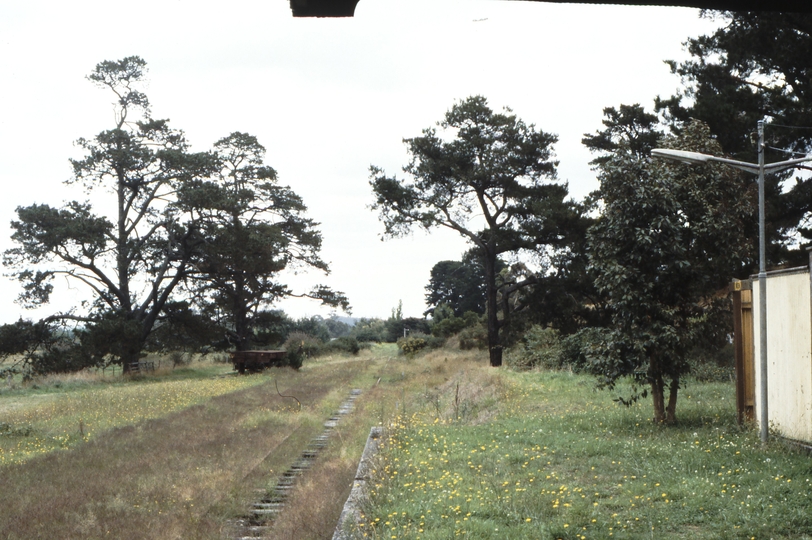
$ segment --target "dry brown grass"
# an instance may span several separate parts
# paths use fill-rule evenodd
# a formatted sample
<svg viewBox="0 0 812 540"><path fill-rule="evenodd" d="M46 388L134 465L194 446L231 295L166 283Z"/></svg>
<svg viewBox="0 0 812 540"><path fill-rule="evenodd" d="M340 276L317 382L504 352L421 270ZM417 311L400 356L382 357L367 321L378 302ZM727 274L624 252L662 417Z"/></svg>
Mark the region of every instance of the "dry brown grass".
<svg viewBox="0 0 812 540"><path fill-rule="evenodd" d="M111 374L108 375L99 370L91 369L85 369L80 371L71 373L48 374L37 378L32 381L32 384L49 387L64 385L95 384L109 382L113 382L117 379Z"/></svg>
<svg viewBox="0 0 812 540"><path fill-rule="evenodd" d="M280 397L271 384L265 384L215 398L206 404L195 406L167 417L112 431L70 451L52 453L23 464L0 468L0 538L170 538L218 538L223 524L222 515L209 511L226 497L298 428L308 425L308 415L290 411L290 401ZM353 370L344 369L310 378L291 372L282 373L288 393L295 393L306 408L317 408L336 385L351 379ZM259 411L279 413L245 421Z"/></svg>
<svg viewBox="0 0 812 540"><path fill-rule="evenodd" d="M269 538L284 540L306 540L332 537L345 502L350 492L359 460L369 429L362 410L360 415L345 417L336 429L330 446L296 487L287 503L284 511L273 524Z"/></svg>
<svg viewBox="0 0 812 540"><path fill-rule="evenodd" d="M299 372L276 370L272 374L283 394L296 396L304 405L300 413L291 399L280 397L271 382L216 397L207 402L167 416L103 433L86 444L0 469L0 539L60 538L67 539L125 538L130 539L222 539L228 519L243 515L251 502L257 499L257 489L271 487L280 474L295 461L311 438L322 431L322 423L348 395L351 388L362 388L355 411L342 419L327 448L300 482L274 526L274 538L291 539L330 538L349 490L370 426L387 423L393 416L431 407L426 395L438 395L444 417L463 416L474 423L488 407L475 407L498 397L498 381L491 376L485 355L438 350L418 359L398 358L390 348L363 352L359 358L335 358L312 363Z"/></svg>

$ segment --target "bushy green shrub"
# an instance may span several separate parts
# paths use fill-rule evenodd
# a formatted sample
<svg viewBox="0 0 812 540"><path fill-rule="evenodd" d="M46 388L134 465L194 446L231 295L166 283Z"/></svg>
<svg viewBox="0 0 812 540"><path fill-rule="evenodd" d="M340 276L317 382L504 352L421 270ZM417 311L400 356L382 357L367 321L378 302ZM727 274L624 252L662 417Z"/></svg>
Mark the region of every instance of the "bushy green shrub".
<svg viewBox="0 0 812 540"><path fill-rule="evenodd" d="M361 348L356 338L351 336L342 336L331 341L323 346L323 352L335 352L340 353L342 352L357 355Z"/></svg>
<svg viewBox="0 0 812 540"><path fill-rule="evenodd" d="M173 368L182 367L186 366L190 364L193 356L189 353L184 351L172 351L169 355L170 361L172 362Z"/></svg>
<svg viewBox="0 0 812 540"><path fill-rule="evenodd" d="M462 317L457 317L452 314L438 321L431 326L431 332L433 336L446 338L458 333L466 328L475 326L481 323L479 314L468 311Z"/></svg>
<svg viewBox="0 0 812 540"><path fill-rule="evenodd" d="M37 375L44 375L52 373L65 373L79 371L88 367L95 367L100 365L97 361L88 354L85 354L83 349L79 346L72 344L64 348L55 348L30 356L24 372L26 376Z"/></svg>
<svg viewBox="0 0 812 540"><path fill-rule="evenodd" d="M697 347L690 351L687 357L687 360L690 366L690 375L699 382L728 382L735 379L735 365L734 346L728 343L719 348L705 348Z"/></svg>
<svg viewBox="0 0 812 540"><path fill-rule="evenodd" d="M397 346L403 354L411 355L423 349L428 347L428 335L415 333L401 338L397 340Z"/></svg>
<svg viewBox="0 0 812 540"><path fill-rule="evenodd" d="M399 319L389 318L385 323L387 333L386 338L386 342L396 342L406 334L426 334L430 333L430 326L428 321L422 318L409 317Z"/></svg>
<svg viewBox="0 0 812 540"><path fill-rule="evenodd" d="M537 325L533 325L515 346L508 350L506 356L506 364L514 370L525 370L537 368L546 369L560 369L562 365L562 348L558 330Z"/></svg>
<svg viewBox="0 0 812 540"><path fill-rule="evenodd" d="M288 339L292 336L298 334L303 334L311 337L311 339L324 343L328 342L330 338L329 330L323 318L318 315L310 317L303 317L292 323Z"/></svg>
<svg viewBox="0 0 812 540"><path fill-rule="evenodd" d="M459 342L459 347L463 350L478 349L482 350L487 349L487 345L488 341L487 336L487 332L483 324L476 324L476 325L465 328L458 334Z"/></svg>
<svg viewBox="0 0 812 540"><path fill-rule="evenodd" d="M378 343L386 341L387 330L385 321L376 318L372 319L367 319L363 318L358 321L352 329L350 335L356 338L358 342L376 342Z"/></svg>
<svg viewBox="0 0 812 540"><path fill-rule="evenodd" d="M606 338L607 329L599 327L586 327L573 334L567 336L561 339L561 360L562 364L577 372L589 371L590 363L590 358L596 354L601 350L601 345Z"/></svg>
<svg viewBox="0 0 812 540"><path fill-rule="evenodd" d="M399 349L405 354L412 354L423 349L437 349L443 347L447 339L420 333L413 333L404 338L400 338L397 342Z"/></svg>
<svg viewBox="0 0 812 540"><path fill-rule="evenodd" d="M291 333L282 348L287 352L286 356L285 365L298 369L302 366L304 360L318 355L322 347L322 342L310 335L299 332Z"/></svg>

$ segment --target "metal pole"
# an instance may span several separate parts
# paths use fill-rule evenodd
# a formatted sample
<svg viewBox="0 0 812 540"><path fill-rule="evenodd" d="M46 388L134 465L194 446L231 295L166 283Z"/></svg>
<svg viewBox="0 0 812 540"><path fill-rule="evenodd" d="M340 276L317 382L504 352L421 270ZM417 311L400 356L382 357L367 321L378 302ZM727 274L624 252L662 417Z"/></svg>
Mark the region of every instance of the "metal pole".
<svg viewBox="0 0 812 540"><path fill-rule="evenodd" d="M764 131L763 120L758 120L758 155L759 175L758 180L759 202L759 272L758 276L759 286L760 356L760 414L759 425L761 442L766 443L768 439L768 375L767 352L767 324L766 261L765 205L764 151Z"/></svg>

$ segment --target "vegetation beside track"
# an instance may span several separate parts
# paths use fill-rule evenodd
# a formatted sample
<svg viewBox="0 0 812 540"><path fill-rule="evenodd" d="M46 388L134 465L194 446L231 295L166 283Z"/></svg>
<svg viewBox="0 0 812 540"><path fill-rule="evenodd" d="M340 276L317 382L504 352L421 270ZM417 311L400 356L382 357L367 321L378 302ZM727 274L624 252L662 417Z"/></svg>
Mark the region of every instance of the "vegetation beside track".
<svg viewBox="0 0 812 540"><path fill-rule="evenodd" d="M441 349L411 358L397 355L395 347L385 344L352 356L327 356L305 364L301 370L277 369L246 377L228 376L228 365L200 363L138 379L78 377L52 378L0 393L3 427L0 446L6 450L28 439L69 433L67 444L54 444L0 466L0 538L220 538L226 521L244 512L259 490L270 489L353 388L363 389L353 413L342 418L327 448L300 482L273 526L274 536L293 540L331 537L371 425L386 425L390 439L376 466L377 481L359 535L368 538L568 538L812 538L812 460L776 440L763 449L754 430L736 426L733 384L687 382L677 426L653 425L646 401L627 408L616 404L611 393L594 390L594 379L565 372L517 372L491 368L484 353ZM131 394L144 404L143 409L126 398Z"/></svg>
<svg viewBox="0 0 812 540"><path fill-rule="evenodd" d="M384 539L508 538L512 539L673 538L812 538L812 458L775 440L763 449L754 430L736 425L733 384L689 382L683 392L680 421L676 426L655 425L650 418L650 404L644 401L627 408L614 403L612 393L593 390L594 379L565 372L497 373L503 387L496 412L486 423L478 422L477 417L438 413L434 406L400 416L393 425L373 496L358 536ZM454 403L453 391L445 396L446 404Z"/></svg>

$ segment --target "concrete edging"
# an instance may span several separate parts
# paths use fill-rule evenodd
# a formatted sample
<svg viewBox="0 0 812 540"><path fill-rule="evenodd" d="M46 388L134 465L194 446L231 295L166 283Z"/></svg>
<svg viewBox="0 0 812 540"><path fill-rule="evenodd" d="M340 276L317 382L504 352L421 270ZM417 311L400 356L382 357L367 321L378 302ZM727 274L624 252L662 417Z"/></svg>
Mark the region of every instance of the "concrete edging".
<svg viewBox="0 0 812 540"><path fill-rule="evenodd" d="M335 531L332 540L352 540L357 537L358 527L361 518L360 514L362 506L367 499L368 491L368 483L371 479L371 461L378 451L383 433L383 427L373 427L370 431L366 444L357 469L352 489L344 506Z"/></svg>

